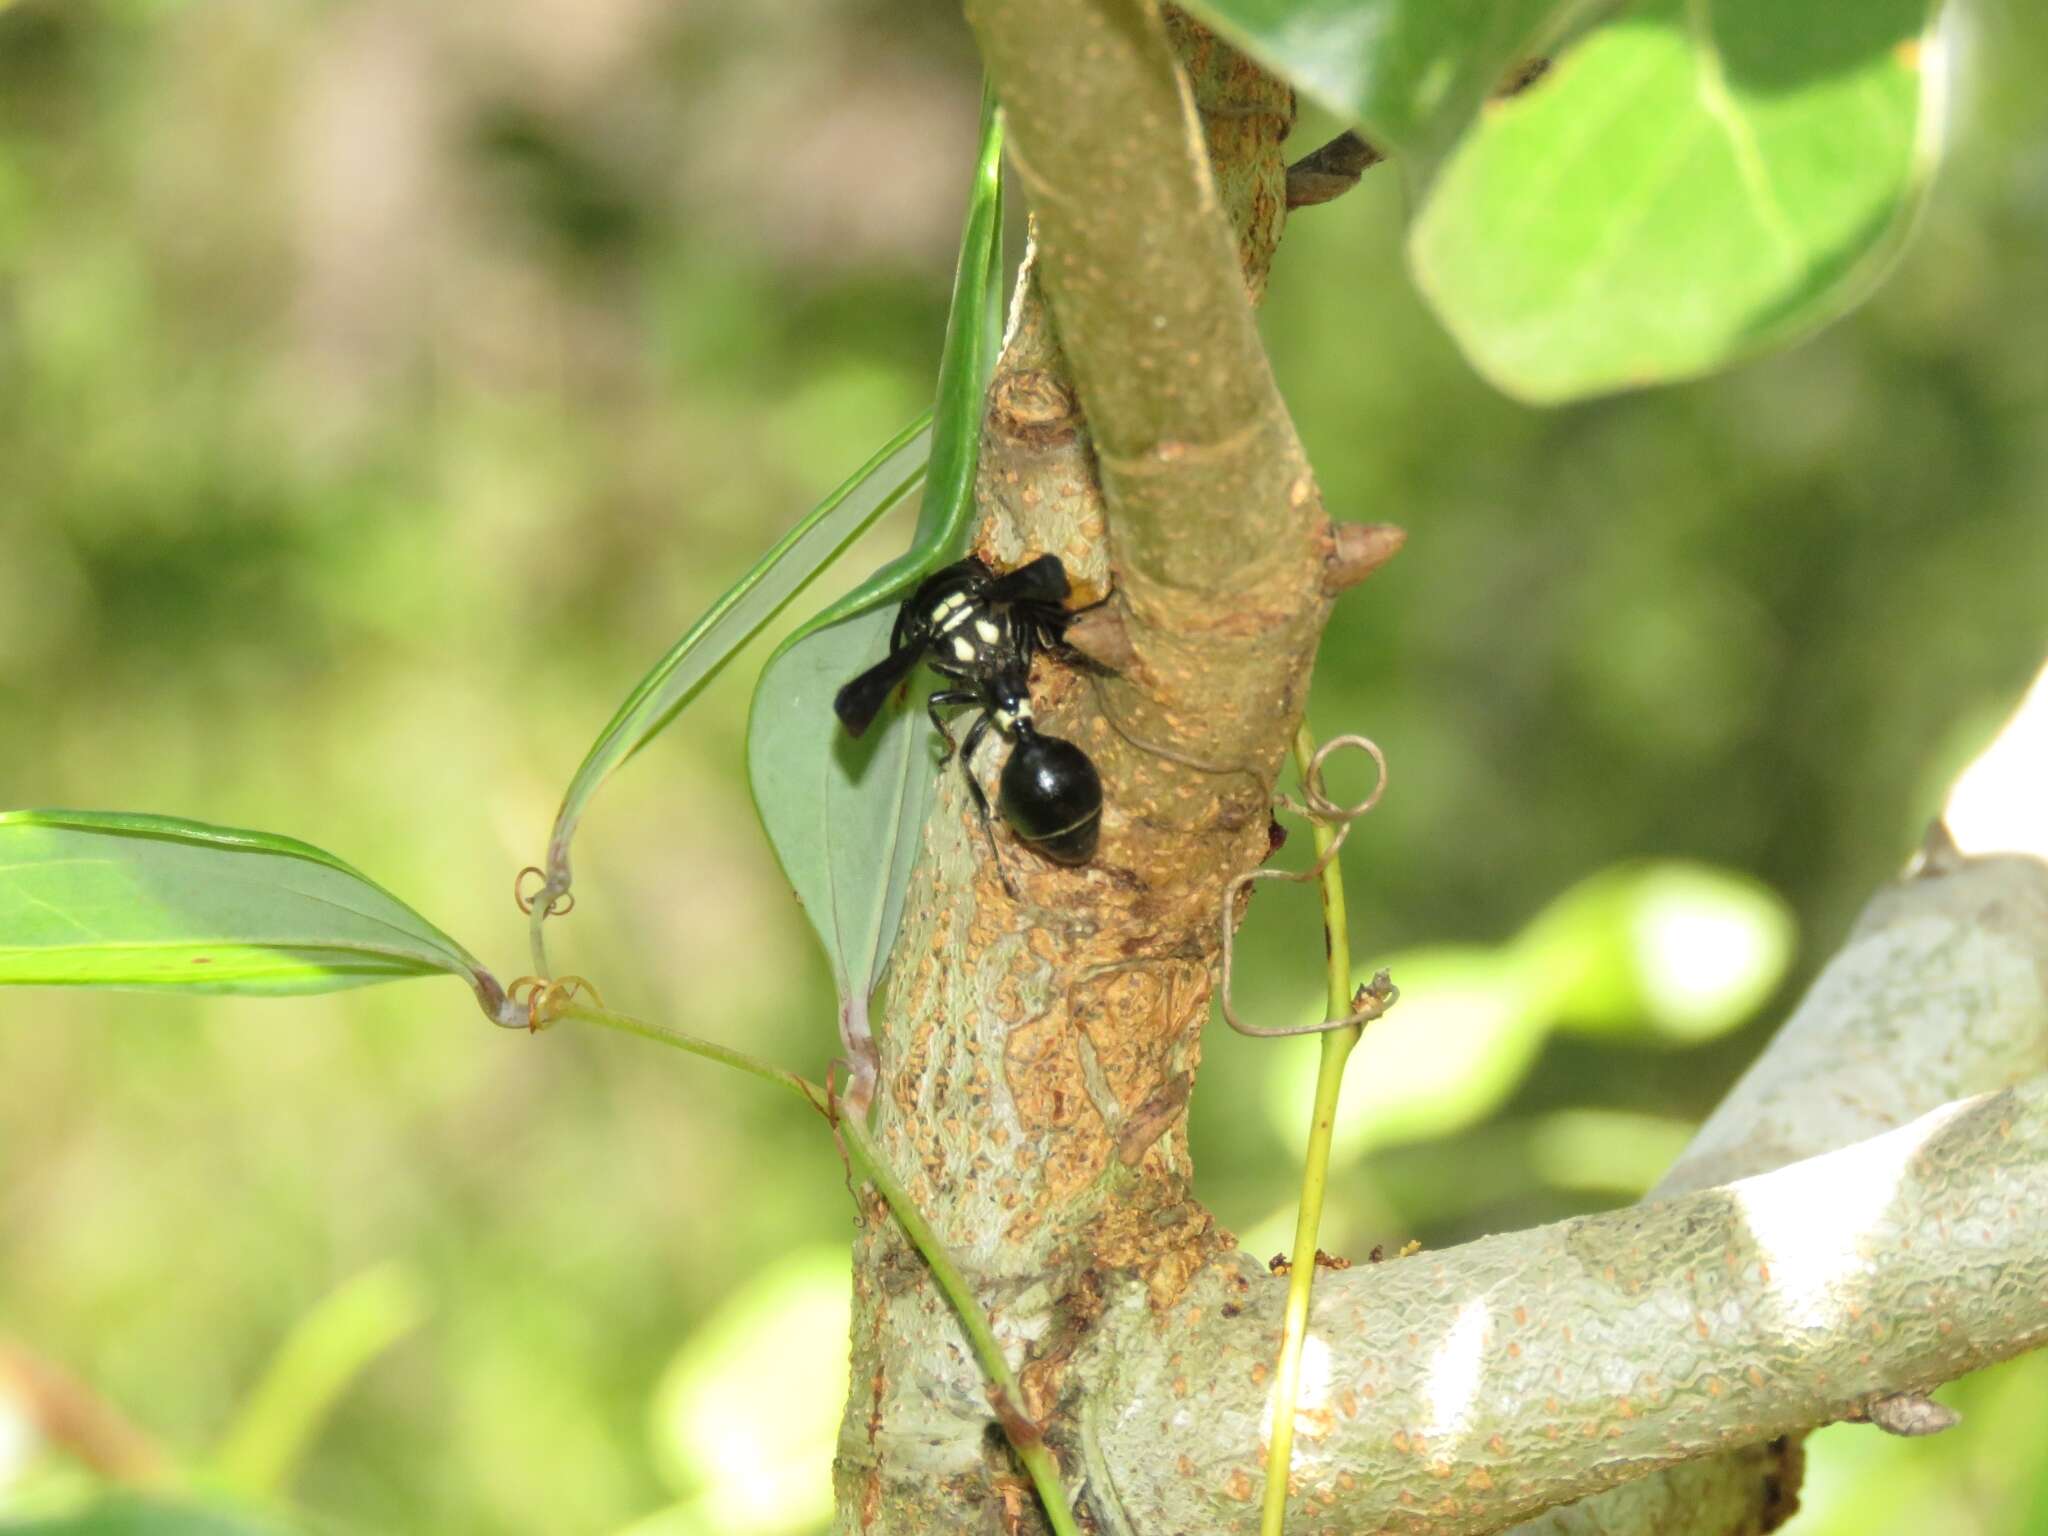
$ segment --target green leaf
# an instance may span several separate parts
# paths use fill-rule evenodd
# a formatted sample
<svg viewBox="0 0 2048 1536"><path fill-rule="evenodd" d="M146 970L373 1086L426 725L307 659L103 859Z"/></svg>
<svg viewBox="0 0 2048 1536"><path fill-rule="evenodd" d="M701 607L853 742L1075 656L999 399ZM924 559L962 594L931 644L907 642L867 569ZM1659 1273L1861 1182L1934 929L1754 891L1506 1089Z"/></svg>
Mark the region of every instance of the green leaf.
<svg viewBox="0 0 2048 1536"><path fill-rule="evenodd" d="M1187 9L1266 66L1343 118L1357 124L1371 142L1384 151L1426 161L1444 150L1487 98L1516 67L1538 56L1600 4L1582 0L1188 0Z"/></svg>
<svg viewBox="0 0 2048 1536"><path fill-rule="evenodd" d="M12 1536L285 1536L288 1527L252 1515L117 1497L68 1515L0 1523L0 1532Z"/></svg>
<svg viewBox="0 0 2048 1536"><path fill-rule="evenodd" d="M1520 988L1530 1005L1580 1033L1694 1044L1719 1036L1747 1022L1781 982L1794 954L1796 923L1784 900L1766 886L1737 872L1680 860L1618 865L1588 877L1554 898L1512 943Z"/></svg>
<svg viewBox="0 0 2048 1536"><path fill-rule="evenodd" d="M1402 993L1398 1004L1363 1033L1342 1086L1332 1149L1333 1165L1341 1167L1381 1148L1450 1134L1485 1120L1507 1101L1532 1067L1550 1028L1548 1019L1523 995L1511 956L1502 950L1448 945L1389 956L1385 962ZM1306 1149L1309 1119L1302 1107L1314 1100L1315 1053L1293 1051L1274 1067L1265 1102L1271 1126L1298 1152ZM1302 1007L1303 1020L1326 1017L1321 996Z"/></svg>
<svg viewBox="0 0 2048 1536"><path fill-rule="evenodd" d="M707 611L632 691L594 743L565 793L549 842L546 892L539 900L543 909L571 885L570 846L583 811L601 783L671 723L722 667L883 513L916 487L925 475L931 417L929 411L898 434L803 519Z"/></svg>
<svg viewBox="0 0 2048 1536"><path fill-rule="evenodd" d="M856 614L903 595L938 567L960 557L969 539L984 397L1000 340L1002 203L1001 188L1002 125L993 93L984 92L978 155L957 266L936 393L930 454L920 511L911 547L800 628L784 648Z"/></svg>
<svg viewBox="0 0 2048 1536"><path fill-rule="evenodd" d="M289 1485L312 1442L348 1388L375 1359L423 1323L429 1306L422 1284L404 1265L390 1260L352 1276L296 1323L243 1403L215 1453L210 1481L224 1491L250 1500L271 1499Z"/></svg>
<svg viewBox="0 0 2048 1536"><path fill-rule="evenodd" d="M922 672L904 697L893 700L859 740L846 735L831 707L834 694L847 679L886 655L895 613L885 608L854 616L798 642L772 659L761 678L749 723L748 768L754 802L771 844L830 960L840 1003L840 1032L858 1068L867 1054L869 996L883 971L898 926L936 772L932 735L923 703L931 688Z"/></svg>
<svg viewBox="0 0 2048 1536"><path fill-rule="evenodd" d="M262 995L313 993L444 971L468 980L493 1018L502 1011L503 993L495 979L457 942L334 855L290 838L150 815L45 810L0 813L0 985L70 985Z"/></svg>
<svg viewBox="0 0 2048 1536"><path fill-rule="evenodd" d="M1932 57L1928 0L1656 0L1584 40L1532 90L1492 106L1438 176L1409 238L1417 282L1478 369L1505 390L1532 401L1552 401L1701 374L1812 331L1862 300L1899 252L1938 155L1941 70Z"/></svg>
<svg viewBox="0 0 2048 1536"><path fill-rule="evenodd" d="M949 316L923 506L913 547L793 635L763 669L750 713L747 748L750 785L766 834L831 962L840 1001L840 1034L853 1060L852 1103L864 1105L873 1059L867 1019L868 1001L894 943L937 767L924 707L929 681L914 682L856 742L840 728L831 703L839 686L886 654L895 614L885 604L964 551L972 527L973 489L984 398L999 339L994 319L1001 276L1000 120L991 97L985 97L980 148Z"/></svg>

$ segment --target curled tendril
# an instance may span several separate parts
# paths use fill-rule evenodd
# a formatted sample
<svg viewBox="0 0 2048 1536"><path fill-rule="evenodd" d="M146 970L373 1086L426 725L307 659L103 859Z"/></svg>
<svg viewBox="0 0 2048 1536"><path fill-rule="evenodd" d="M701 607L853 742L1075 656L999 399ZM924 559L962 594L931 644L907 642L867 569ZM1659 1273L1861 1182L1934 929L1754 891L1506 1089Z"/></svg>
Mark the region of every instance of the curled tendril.
<svg viewBox="0 0 2048 1536"><path fill-rule="evenodd" d="M537 866L526 866L515 877L515 902L522 913L531 915L535 899L547 889L548 879L546 872ZM558 891L551 898L544 915L550 918L567 916L574 908L576 898L572 892ZM530 894L526 891L526 882L529 875L540 877L542 884Z"/></svg>
<svg viewBox="0 0 2048 1536"><path fill-rule="evenodd" d="M1283 794L1278 797L1277 808L1337 828L1329 846L1309 868L1301 871L1255 869L1237 877L1224 890L1220 914L1222 945L1219 1003L1224 1019L1236 1032L1258 1038L1279 1038L1321 1033L1367 1023L1380 1017L1398 1000L1399 993L1384 969L1354 995L1352 1012L1339 1018L1298 1026L1272 1028L1249 1025L1236 1014L1232 999L1235 933L1232 919L1239 893L1260 879L1305 883L1316 880L1338 854L1354 823L1377 806L1388 785L1388 766L1384 753L1369 737L1350 733L1325 741L1310 759L1303 777L1305 803ZM1374 787L1364 799L1348 807L1329 799L1322 782L1323 764L1332 753L1347 747L1363 751L1374 761L1378 775Z"/></svg>
<svg viewBox="0 0 2048 1536"><path fill-rule="evenodd" d="M579 992L587 992L600 1008L604 1006L601 995L592 983L582 977L569 975L553 979L530 975L517 978L507 987L507 995L515 1004L523 1001L526 1011L526 1026L530 1032L537 1032L557 1021Z"/></svg>

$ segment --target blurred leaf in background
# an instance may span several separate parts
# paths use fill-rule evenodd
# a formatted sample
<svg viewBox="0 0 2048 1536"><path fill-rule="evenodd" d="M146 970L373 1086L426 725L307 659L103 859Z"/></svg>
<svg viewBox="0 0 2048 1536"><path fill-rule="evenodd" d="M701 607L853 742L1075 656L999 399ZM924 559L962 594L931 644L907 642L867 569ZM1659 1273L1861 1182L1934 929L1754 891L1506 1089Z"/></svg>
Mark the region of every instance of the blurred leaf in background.
<svg viewBox="0 0 2048 1536"><path fill-rule="evenodd" d="M791 1536L823 1526L832 1510L831 1465L846 1397L851 1261L845 1245L816 1245L790 1253L754 1275L694 1332L665 1370L651 1409L654 1450L666 1481L682 1502L632 1529L629 1536L681 1536L687 1532L745 1531L758 1536Z"/></svg>

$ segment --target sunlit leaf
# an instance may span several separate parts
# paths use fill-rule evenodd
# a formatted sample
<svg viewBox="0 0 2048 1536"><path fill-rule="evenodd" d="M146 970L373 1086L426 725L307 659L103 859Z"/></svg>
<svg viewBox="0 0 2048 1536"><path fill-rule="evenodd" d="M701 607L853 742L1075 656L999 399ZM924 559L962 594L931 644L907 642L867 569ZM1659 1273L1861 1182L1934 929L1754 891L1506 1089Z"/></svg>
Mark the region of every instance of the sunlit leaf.
<svg viewBox="0 0 2048 1536"><path fill-rule="evenodd" d="M928 413L902 431L817 506L728 591L722 595L633 690L595 742L566 791L549 842L547 872L552 894L568 890L570 882L570 847L582 813L600 785L666 727L720 670L873 522L919 485L925 473L931 417Z"/></svg>
<svg viewBox="0 0 2048 1536"><path fill-rule="evenodd" d="M1700 374L1807 333L1860 302L1897 256L1937 159L1942 71L1932 43L1929 0L1650 0L1579 42L1534 89L1489 106L1435 180L1410 236L1410 261L1422 289L1479 370L1502 388L1530 400L1551 401Z"/></svg>
<svg viewBox="0 0 2048 1536"><path fill-rule="evenodd" d="M468 981L494 1015L503 996L496 981L453 939L337 857L294 839L150 815L45 810L0 813L0 985L87 986L269 995L321 992L406 977L449 973Z"/></svg>
<svg viewBox="0 0 2048 1536"><path fill-rule="evenodd" d="M1330 110L1360 127L1374 144L1389 152L1427 157L1441 151L1513 69L1541 54L1566 29L1603 5L1602 0L1188 0L1187 9Z"/></svg>
<svg viewBox="0 0 2048 1536"><path fill-rule="evenodd" d="M840 1000L841 1034L862 1067L868 1002L895 939L937 766L923 708L929 682L915 680L856 742L840 728L831 703L840 685L885 655L895 616L887 602L963 552L969 535L983 400L997 345L994 293L1001 280L1000 121L991 99L985 101L980 149L949 316L923 501L914 546L804 627L770 659L757 686L748 726L748 773L755 804L775 853L830 959Z"/></svg>
<svg viewBox="0 0 2048 1536"><path fill-rule="evenodd" d="M1551 1187L1637 1198L1652 1187L1674 1164L1698 1128L1693 1122L1652 1114L1591 1107L1553 1111L1527 1127L1527 1161L1536 1175Z"/></svg>
<svg viewBox="0 0 2048 1536"><path fill-rule="evenodd" d="M1623 866L1590 877L1555 898L1514 943L1515 958L1533 1007L1580 1031L1605 1034L1652 1034L1679 1042L1708 1039L1744 1024L1779 985L1791 960L1795 930L1789 909L1775 893L1746 876L1697 864L1666 862Z"/></svg>
<svg viewBox="0 0 2048 1536"><path fill-rule="evenodd" d="M993 95L985 93L976 166L957 264L937 387L927 472L912 546L801 627L790 644L908 592L929 573L963 554L969 537L984 398L999 345L1002 308L1001 253L1003 206L1001 185L1002 125Z"/></svg>
<svg viewBox="0 0 2048 1536"><path fill-rule="evenodd" d="M744 1284L718 1312L696 1328L661 1378L652 1413L657 1466L686 1504L647 1524L649 1532L718 1531L770 1536L809 1531L829 1518L832 1506L831 1463L847 1392L851 1273L846 1247L838 1243L788 1255Z"/></svg>
<svg viewBox="0 0 2048 1536"><path fill-rule="evenodd" d="M1385 960L1401 992L1399 1004L1367 1028L1349 1064L1340 1098L1332 1155L1336 1163L1354 1160L1372 1149L1446 1135L1481 1121L1501 1106L1525 1076L1549 1030L1547 1017L1526 1005L1510 955L1498 950L1460 947L1411 952ZM1316 1065L1314 1052L1293 1052L1270 1081L1267 1103L1271 1125L1297 1151L1305 1147ZM1320 999L1303 1011L1323 1018Z"/></svg>

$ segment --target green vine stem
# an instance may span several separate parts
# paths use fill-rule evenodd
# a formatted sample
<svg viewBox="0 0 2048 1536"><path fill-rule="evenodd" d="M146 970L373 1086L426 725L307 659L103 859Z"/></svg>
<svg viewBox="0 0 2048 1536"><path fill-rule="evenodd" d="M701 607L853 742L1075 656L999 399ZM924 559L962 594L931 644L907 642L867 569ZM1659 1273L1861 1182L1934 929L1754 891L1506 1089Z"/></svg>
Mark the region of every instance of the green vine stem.
<svg viewBox="0 0 2048 1536"><path fill-rule="evenodd" d="M837 1114L825 1088L799 1075L739 1051L646 1020L571 998L560 1004L554 1017L569 1018L649 1039L733 1067L795 1093L832 1122L849 1157L879 1193L955 1310L990 1384L989 1399L1009 1443L1035 1486L1055 1536L1082 1536L1062 1484L1058 1464L1039 1427L1025 1412L1021 1387L1004 1354L988 1316L948 1252L868 1136L865 1126L855 1116Z"/></svg>
<svg viewBox="0 0 2048 1536"><path fill-rule="evenodd" d="M1305 1159L1280 1351L1275 1374L1260 1536L1282 1536L1290 1479L1295 1412L1334 1128L1343 1073L1365 1026L1357 1024L1322 1032L1312 1121ZM1353 1011L1349 937L1340 861L1332 849L1342 830L1319 818L1312 825L1315 853L1322 866L1320 877L1327 955L1327 1018L1340 1020ZM1293 739L1293 757L1305 787L1310 784L1317 744L1305 718Z"/></svg>
<svg viewBox="0 0 2048 1536"><path fill-rule="evenodd" d="M825 1088L799 1075L738 1050L595 1004L569 1000L552 1017L574 1019L662 1043L742 1071L757 1078L793 1092L822 1113L826 1111L827 1095ZM553 1019L543 1018L543 1025Z"/></svg>
<svg viewBox="0 0 2048 1536"><path fill-rule="evenodd" d="M1055 1536L1080 1536L1080 1531L1062 1486L1058 1465L1039 1427L1024 1410L1021 1388L1004 1355L988 1317L944 1247L904 1189L890 1172L859 1121L849 1114L837 1122L845 1147L889 1206L907 1236L923 1256L952 1305L990 1382L989 1398L1010 1445L1032 1479Z"/></svg>

